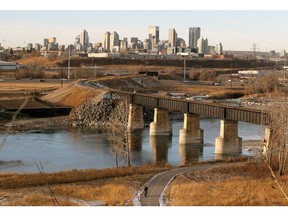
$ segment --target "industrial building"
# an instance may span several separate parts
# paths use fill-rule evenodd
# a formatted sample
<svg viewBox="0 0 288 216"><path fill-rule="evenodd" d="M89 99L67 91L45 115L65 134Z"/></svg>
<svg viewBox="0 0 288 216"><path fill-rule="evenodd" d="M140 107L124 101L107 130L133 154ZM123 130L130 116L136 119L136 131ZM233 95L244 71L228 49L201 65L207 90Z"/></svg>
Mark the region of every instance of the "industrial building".
<svg viewBox="0 0 288 216"><path fill-rule="evenodd" d="M15 62L8 62L0 61L0 70L4 71L11 70L15 70L19 67L18 66Z"/></svg>
<svg viewBox="0 0 288 216"><path fill-rule="evenodd" d="M244 70L242 71L238 71L238 76L241 77L257 77L265 75L267 72L268 71L262 70L261 71L255 70Z"/></svg>

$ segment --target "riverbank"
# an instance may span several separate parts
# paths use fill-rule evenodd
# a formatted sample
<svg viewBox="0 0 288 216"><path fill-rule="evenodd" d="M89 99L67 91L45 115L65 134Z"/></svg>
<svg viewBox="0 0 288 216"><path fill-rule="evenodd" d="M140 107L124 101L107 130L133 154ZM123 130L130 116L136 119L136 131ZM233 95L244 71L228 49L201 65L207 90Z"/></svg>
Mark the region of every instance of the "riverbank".
<svg viewBox="0 0 288 216"><path fill-rule="evenodd" d="M0 174L0 206L86 206L93 205L116 206L131 206L139 204L137 200L144 187L153 177L159 173L176 167L166 166L161 166L148 165L139 167L127 167L97 170L92 169L88 170L77 170L60 172L42 175L40 173L32 174L18 174L4 173ZM226 168L225 163L219 168L213 169L209 168L179 175L170 183L166 190L164 201L166 205L175 206L276 206L288 205L284 198L279 189L271 178L269 170L264 163L255 163L248 160L245 164L231 168L231 166ZM209 167L209 162L191 165L196 169L204 165ZM288 180L285 175L280 179L284 183ZM226 161L228 165L233 165L233 161ZM286 191L287 189L287 184L283 184Z"/></svg>
<svg viewBox="0 0 288 216"><path fill-rule="evenodd" d="M51 130L51 129L55 130L62 129L66 128L72 124L69 116L57 116L59 117L39 118L24 118L13 120L12 121L6 120L0 121L0 133L5 134L12 134L19 133L31 130Z"/></svg>

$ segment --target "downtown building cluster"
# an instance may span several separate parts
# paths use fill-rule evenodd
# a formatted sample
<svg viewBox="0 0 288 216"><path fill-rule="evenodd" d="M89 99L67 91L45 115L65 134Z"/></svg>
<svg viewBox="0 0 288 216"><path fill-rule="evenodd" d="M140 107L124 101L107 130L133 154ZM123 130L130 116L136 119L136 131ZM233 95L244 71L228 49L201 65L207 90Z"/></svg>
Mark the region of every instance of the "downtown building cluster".
<svg viewBox="0 0 288 216"><path fill-rule="evenodd" d="M195 53L204 55L211 54L219 55L223 54L223 47L221 43L219 43L214 46L208 45L208 39L201 36L200 27L193 27L189 28L189 41L187 45L185 40L181 38L177 37L177 33L174 28L168 29L168 40L160 40L160 30L159 26L148 26L148 36L145 40L141 40L137 37L131 37L129 42L127 37L120 38L119 34L115 31L111 32L110 31L106 31L103 36L103 42L96 42L93 47L93 44L88 42L86 45L76 38L74 46L74 50L77 52L100 53L118 53L122 54L131 53L163 54L169 55L170 54L174 54L186 52L187 53ZM88 34L86 30L84 30L85 34L88 39Z"/></svg>
<svg viewBox="0 0 288 216"><path fill-rule="evenodd" d="M119 34L115 31L107 31L103 34L103 38L102 42L90 43L88 31L85 30L81 31L79 35L75 36L74 43L67 46L58 44L56 37L43 38L43 44L37 43L33 44L31 43L27 43L25 50L29 52L35 50L46 54L50 52L62 52L67 51L82 54L90 54L90 55L103 53L108 54L151 54L155 55L159 54L164 55L171 55L181 53L190 53L201 56L210 54L211 55L219 55L223 54L223 47L221 43L213 45L208 45L208 39L201 36L201 31L200 27L190 27L189 32L187 43L183 38L178 37L177 31L173 28L168 29L168 39L164 40L160 38L160 30L159 26L148 26L148 37L141 41L138 37L131 37L129 41L127 37L120 38ZM24 48L19 47L15 49L20 50Z"/></svg>

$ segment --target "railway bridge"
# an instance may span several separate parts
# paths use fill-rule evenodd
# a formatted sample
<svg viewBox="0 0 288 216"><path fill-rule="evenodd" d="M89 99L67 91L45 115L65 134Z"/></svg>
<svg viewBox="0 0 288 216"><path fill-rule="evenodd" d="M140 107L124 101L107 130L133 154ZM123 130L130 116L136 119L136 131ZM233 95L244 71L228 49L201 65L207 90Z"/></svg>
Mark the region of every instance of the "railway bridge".
<svg viewBox="0 0 288 216"><path fill-rule="evenodd" d="M239 121L267 126L269 125L269 113L263 110L240 107L230 106L222 104L217 104L210 102L204 102L179 99L175 99L167 97L154 96L145 94L132 93L114 92L116 94L128 97L129 103L130 103L129 108L128 129L131 130L144 128L143 111L143 107L146 107L154 109L154 121L150 123L150 136L172 136L172 129L169 120L169 111L181 111L184 115L184 122L183 127L179 132L179 145L196 144L203 144L203 131L200 127L200 117L208 117L220 119L220 134L215 140L215 154L242 154L242 138L238 137L238 123ZM266 136L269 136L269 127L266 130Z"/></svg>

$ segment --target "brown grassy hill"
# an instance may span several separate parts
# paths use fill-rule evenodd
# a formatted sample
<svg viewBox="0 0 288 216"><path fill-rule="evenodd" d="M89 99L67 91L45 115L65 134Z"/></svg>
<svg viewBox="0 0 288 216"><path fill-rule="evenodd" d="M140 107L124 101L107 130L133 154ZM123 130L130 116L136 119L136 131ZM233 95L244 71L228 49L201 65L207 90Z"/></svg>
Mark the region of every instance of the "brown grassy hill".
<svg viewBox="0 0 288 216"><path fill-rule="evenodd" d="M21 64L26 65L30 65L42 67L49 66L57 66L57 62L62 61L63 59L58 57L56 58L50 58L42 56L35 56L27 55L18 60L18 63Z"/></svg>
<svg viewBox="0 0 288 216"><path fill-rule="evenodd" d="M79 106L83 103L92 98L102 96L106 91L99 89L95 89L91 87L87 87L79 86L75 85L75 82L70 84L56 90L47 95L46 95L41 98L42 100L61 105L75 107Z"/></svg>

